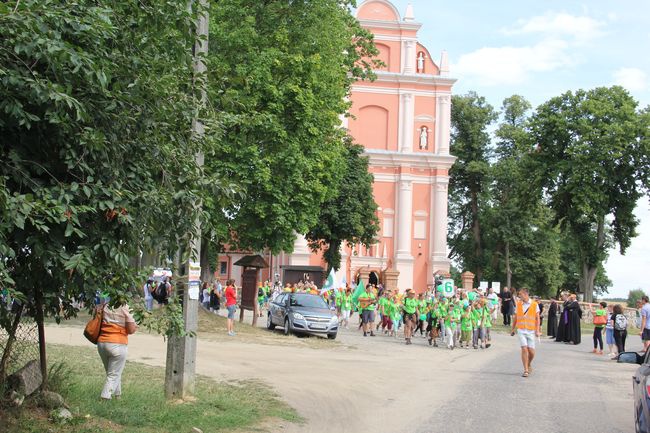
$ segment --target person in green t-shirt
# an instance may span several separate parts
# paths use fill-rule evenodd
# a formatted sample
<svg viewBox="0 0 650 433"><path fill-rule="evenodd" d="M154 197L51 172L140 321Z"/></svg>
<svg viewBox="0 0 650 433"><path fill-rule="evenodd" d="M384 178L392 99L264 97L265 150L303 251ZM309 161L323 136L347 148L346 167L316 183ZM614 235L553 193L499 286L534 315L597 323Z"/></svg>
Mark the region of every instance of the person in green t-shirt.
<svg viewBox="0 0 650 433"><path fill-rule="evenodd" d="M481 348L489 348L491 345L491 339L490 330L492 326L492 316L491 303L489 299L482 299L481 304L483 308L483 312L481 332Z"/></svg>
<svg viewBox="0 0 650 433"><path fill-rule="evenodd" d="M477 350L479 346L481 322L483 310L480 305L480 301L476 299L471 305L471 310L472 334L472 347Z"/></svg>
<svg viewBox="0 0 650 433"><path fill-rule="evenodd" d="M459 313L454 307L454 306L451 302L448 306L447 312L444 316L444 320L445 334L448 348L452 350L455 346L456 327L458 327L459 317L460 319Z"/></svg>
<svg viewBox="0 0 650 433"><path fill-rule="evenodd" d="M421 337L423 336L425 328L424 326L426 321L426 313L427 303L423 293L420 293L417 298L418 314L416 320L416 327L413 333L416 333L419 329Z"/></svg>
<svg viewBox="0 0 650 433"><path fill-rule="evenodd" d="M374 330L375 313L377 305L377 297L372 288L367 286L362 294L358 298L361 314L364 337L369 335L375 337Z"/></svg>
<svg viewBox="0 0 650 433"><path fill-rule="evenodd" d="M352 308L352 291L349 286L340 294L341 321L341 326L345 326L346 329L349 329L349 321Z"/></svg>
<svg viewBox="0 0 650 433"><path fill-rule="evenodd" d="M429 301L428 310L428 339L429 345L433 345L434 347L438 347L437 340L439 333L439 317L438 300L433 296Z"/></svg>
<svg viewBox="0 0 650 433"><path fill-rule="evenodd" d="M594 325L593 342L594 346L593 353L601 355L603 354L603 342L602 333L607 323L608 312L607 311L607 302L601 302L595 310L591 304L590 308L594 321ZM600 347L598 350L598 346Z"/></svg>
<svg viewBox="0 0 650 433"><path fill-rule="evenodd" d="M388 309L390 301L389 299L390 293L387 289L378 300L378 311L380 315L380 322L377 326L381 326L383 332L386 335L392 326Z"/></svg>
<svg viewBox="0 0 650 433"><path fill-rule="evenodd" d="M473 326L472 325L471 306L465 306L461 315L460 327L461 327L460 347L462 348L464 343L467 349L469 349L469 343L471 338Z"/></svg>
<svg viewBox="0 0 650 433"><path fill-rule="evenodd" d="M402 308L404 313L404 333L407 346L413 343L411 343L412 334L418 320L418 313L419 301L415 297L415 292L408 288L407 294L403 302Z"/></svg>
<svg viewBox="0 0 650 433"><path fill-rule="evenodd" d="M397 337L397 332L401 318L401 305L397 295L393 295L389 302L389 314L392 324L389 334L389 336Z"/></svg>

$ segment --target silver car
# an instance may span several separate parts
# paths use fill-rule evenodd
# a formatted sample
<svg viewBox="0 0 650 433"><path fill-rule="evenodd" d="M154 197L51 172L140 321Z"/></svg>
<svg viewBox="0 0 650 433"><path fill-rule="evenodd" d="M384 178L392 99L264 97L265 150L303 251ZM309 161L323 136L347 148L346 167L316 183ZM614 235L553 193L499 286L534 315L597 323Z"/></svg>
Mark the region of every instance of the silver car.
<svg viewBox="0 0 650 433"><path fill-rule="evenodd" d="M323 336L327 335L328 339L335 339L337 335L339 324L337 316L329 307L321 296L304 293L281 293L270 303L267 319L267 328L272 331L277 326L282 326L285 335L292 333L320 335Z"/></svg>

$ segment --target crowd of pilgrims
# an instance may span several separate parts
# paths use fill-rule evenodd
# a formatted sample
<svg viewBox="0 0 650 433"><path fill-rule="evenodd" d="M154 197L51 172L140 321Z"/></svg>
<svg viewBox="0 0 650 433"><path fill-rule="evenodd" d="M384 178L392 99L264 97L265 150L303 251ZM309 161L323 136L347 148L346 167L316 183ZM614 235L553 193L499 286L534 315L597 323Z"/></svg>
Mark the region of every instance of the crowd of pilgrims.
<svg viewBox="0 0 650 433"><path fill-rule="evenodd" d="M505 287L497 294L491 288L484 291L479 289L467 290L455 287L453 297L442 296L441 288L420 293L408 289L403 293L397 290L389 290L380 285L356 286L347 285L336 289L322 290L309 280L283 286L266 282L259 284L257 296L260 316L271 300L281 292L306 293L321 296L331 309L336 310L341 326L349 330L351 317L358 313L358 329L366 336L374 337L376 331L397 338L400 330L406 344L412 344L413 337L418 335L428 340L429 345L446 347L452 349L459 347L481 349L490 347L492 343L490 332L500 310L504 326L510 327L518 298L516 290ZM575 294L562 293L559 299L552 298L545 318L543 303L539 302L540 312L540 335L546 318L546 335L557 342L576 345L581 343L581 325L583 310ZM589 306L594 326L593 342L594 346L593 353L602 355L605 341L613 358L624 351L627 334L627 319L620 305L612 305L602 302L595 307ZM205 293L204 302L211 298Z"/></svg>
<svg viewBox="0 0 650 433"><path fill-rule="evenodd" d="M380 285L369 285L360 289L348 286L321 292L312 282L300 282L292 285L288 284L282 289L286 292L309 293L322 296L331 308L336 310L342 327L349 328L351 316L356 312L359 317L358 329L363 331L363 335L373 337L377 331L397 339L400 329L407 345L412 343L413 337L418 335L428 339L429 345L435 346L442 345L452 349L458 347L489 348L491 344L490 330L496 317L499 303L498 295L477 290L467 291L456 288L454 297L446 298L438 291L430 290L419 294L408 288L403 294L396 290L385 289ZM270 293L266 282L258 293ZM259 304L263 307L262 296Z"/></svg>

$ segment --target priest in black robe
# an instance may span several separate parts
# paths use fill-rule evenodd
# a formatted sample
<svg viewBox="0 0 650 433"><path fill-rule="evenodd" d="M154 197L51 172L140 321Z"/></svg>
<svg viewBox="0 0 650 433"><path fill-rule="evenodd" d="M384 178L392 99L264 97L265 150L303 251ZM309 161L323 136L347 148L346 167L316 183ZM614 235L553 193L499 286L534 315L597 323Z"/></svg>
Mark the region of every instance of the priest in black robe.
<svg viewBox="0 0 650 433"><path fill-rule="evenodd" d="M561 311L562 312L558 311L559 321L556 332L556 342L569 342L566 338L568 334L567 330L569 317L567 308L566 308L569 303L567 295L563 294L561 298L563 302Z"/></svg>
<svg viewBox="0 0 650 433"><path fill-rule="evenodd" d="M581 324L582 310L579 303L576 299L576 295L571 295L566 308L567 311L568 321L566 332L568 333L564 336L564 340L574 345L580 344L581 340Z"/></svg>
<svg viewBox="0 0 650 433"><path fill-rule="evenodd" d="M552 299L549 308L548 312L547 325L547 335L550 337L555 338L557 333L557 328L558 306L556 299Z"/></svg>

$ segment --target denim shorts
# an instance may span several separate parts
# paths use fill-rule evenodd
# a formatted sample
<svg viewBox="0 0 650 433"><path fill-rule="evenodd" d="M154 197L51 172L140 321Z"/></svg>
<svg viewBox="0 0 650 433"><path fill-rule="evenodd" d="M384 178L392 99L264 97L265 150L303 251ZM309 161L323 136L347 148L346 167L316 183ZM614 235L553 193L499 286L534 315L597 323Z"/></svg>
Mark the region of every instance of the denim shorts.
<svg viewBox="0 0 650 433"><path fill-rule="evenodd" d="M230 305L232 306L227 306L228 315L228 319L234 319L235 317L236 307L237 309L236 305Z"/></svg>
<svg viewBox="0 0 650 433"><path fill-rule="evenodd" d="M606 344L610 345L614 345L615 344L614 333L614 329L610 328L606 328Z"/></svg>

